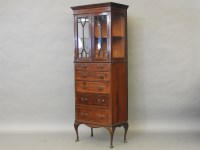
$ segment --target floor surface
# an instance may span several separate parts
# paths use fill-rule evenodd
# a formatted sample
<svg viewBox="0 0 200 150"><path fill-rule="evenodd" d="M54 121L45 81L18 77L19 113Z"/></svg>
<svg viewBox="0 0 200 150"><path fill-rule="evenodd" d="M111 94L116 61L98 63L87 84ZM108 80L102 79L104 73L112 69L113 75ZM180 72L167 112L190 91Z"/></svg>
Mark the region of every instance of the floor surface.
<svg viewBox="0 0 200 150"><path fill-rule="evenodd" d="M80 141L75 143L75 132L73 131L62 133L63 132L58 133L54 132L50 133L0 133L0 150L82 150L80 149L89 150L109 150L109 136L108 131L101 129L94 129L94 137L90 137L90 130L86 131L87 130L81 131L79 129ZM123 143L123 130L116 130L113 141L114 149L119 150L129 150L127 149L134 150L200 150L200 133L156 133L128 132L127 139L128 137L128 143Z"/></svg>

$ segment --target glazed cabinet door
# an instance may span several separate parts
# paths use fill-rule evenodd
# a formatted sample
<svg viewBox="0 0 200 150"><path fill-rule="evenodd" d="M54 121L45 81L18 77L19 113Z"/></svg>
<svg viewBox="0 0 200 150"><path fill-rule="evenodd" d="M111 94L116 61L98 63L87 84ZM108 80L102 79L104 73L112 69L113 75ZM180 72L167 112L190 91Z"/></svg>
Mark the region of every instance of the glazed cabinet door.
<svg viewBox="0 0 200 150"><path fill-rule="evenodd" d="M98 61L105 61L109 59L110 46L109 29L110 28L109 23L110 17L109 13L102 13L98 14L92 14L93 25L92 32L92 59Z"/></svg>
<svg viewBox="0 0 200 150"><path fill-rule="evenodd" d="M76 15L74 20L76 21L74 23L75 27L75 57L75 61L90 61L91 59L91 14L85 14L83 15Z"/></svg>

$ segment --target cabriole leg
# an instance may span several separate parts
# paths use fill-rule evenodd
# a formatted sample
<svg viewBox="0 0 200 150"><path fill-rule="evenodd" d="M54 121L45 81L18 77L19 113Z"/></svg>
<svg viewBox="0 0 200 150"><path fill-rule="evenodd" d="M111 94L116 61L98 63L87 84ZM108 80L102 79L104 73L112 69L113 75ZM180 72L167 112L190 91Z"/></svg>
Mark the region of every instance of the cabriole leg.
<svg viewBox="0 0 200 150"><path fill-rule="evenodd" d="M113 137L115 130L116 127L111 127L108 129L110 133L110 148L113 148Z"/></svg>
<svg viewBox="0 0 200 150"><path fill-rule="evenodd" d="M91 137L93 137L93 128L91 126Z"/></svg>
<svg viewBox="0 0 200 150"><path fill-rule="evenodd" d="M74 127L76 132L76 137L77 135L76 142L78 142L79 141L78 128L80 124L76 123L74 123Z"/></svg>
<svg viewBox="0 0 200 150"><path fill-rule="evenodd" d="M125 131L124 134L124 143L127 143L127 137L126 139L127 131L129 126L128 122L125 122L123 125Z"/></svg>

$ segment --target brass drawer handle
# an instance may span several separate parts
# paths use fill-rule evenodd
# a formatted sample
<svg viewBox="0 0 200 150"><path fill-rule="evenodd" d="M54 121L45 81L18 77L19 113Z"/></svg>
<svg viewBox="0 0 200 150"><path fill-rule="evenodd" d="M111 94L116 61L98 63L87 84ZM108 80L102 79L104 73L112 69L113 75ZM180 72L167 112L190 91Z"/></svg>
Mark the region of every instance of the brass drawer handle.
<svg viewBox="0 0 200 150"><path fill-rule="evenodd" d="M88 100L87 97L82 97L81 100L82 102L86 102Z"/></svg>
<svg viewBox="0 0 200 150"><path fill-rule="evenodd" d="M105 102L105 100L103 99L99 99L101 98L97 99L98 103L100 103L100 104Z"/></svg>
<svg viewBox="0 0 200 150"><path fill-rule="evenodd" d="M98 63L97 68L99 69L103 69L105 67L103 65L99 65Z"/></svg>
<svg viewBox="0 0 200 150"><path fill-rule="evenodd" d="M102 79L104 78L104 74L97 74L97 78Z"/></svg>
<svg viewBox="0 0 200 150"><path fill-rule="evenodd" d="M88 113L83 112L81 113L82 117L87 117Z"/></svg>
<svg viewBox="0 0 200 150"><path fill-rule="evenodd" d="M86 78L88 74L86 73L85 73L81 74L82 79L83 78Z"/></svg>
<svg viewBox="0 0 200 150"><path fill-rule="evenodd" d="M98 117L100 119L106 118L105 117L105 115L103 115L99 114Z"/></svg>
<svg viewBox="0 0 200 150"><path fill-rule="evenodd" d="M85 69L89 66L86 65L83 65L82 63L81 68Z"/></svg>
<svg viewBox="0 0 200 150"><path fill-rule="evenodd" d="M96 88L100 91L102 91L104 88L104 86L99 86Z"/></svg>
<svg viewBox="0 0 200 150"><path fill-rule="evenodd" d="M81 85L79 86L83 89L86 89L87 88L86 83L84 83Z"/></svg>

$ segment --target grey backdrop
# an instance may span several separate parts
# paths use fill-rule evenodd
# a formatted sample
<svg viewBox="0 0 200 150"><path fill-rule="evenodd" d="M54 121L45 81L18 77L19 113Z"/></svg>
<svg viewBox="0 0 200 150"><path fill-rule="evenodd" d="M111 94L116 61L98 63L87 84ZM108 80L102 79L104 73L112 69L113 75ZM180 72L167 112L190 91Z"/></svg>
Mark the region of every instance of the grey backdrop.
<svg viewBox="0 0 200 150"><path fill-rule="evenodd" d="M71 6L100 2L107 2L100 0L89 0L85 1L75 0L0 0L0 131L16 131L73 130L74 112L74 90L73 51L74 47L73 38L73 18ZM200 1L196 0L175 0L171 1L161 0L115 0L115 2L120 2L129 5L128 14L129 82L129 117L130 129L135 130L156 130L160 131L187 130L200 130L200 32Z"/></svg>

